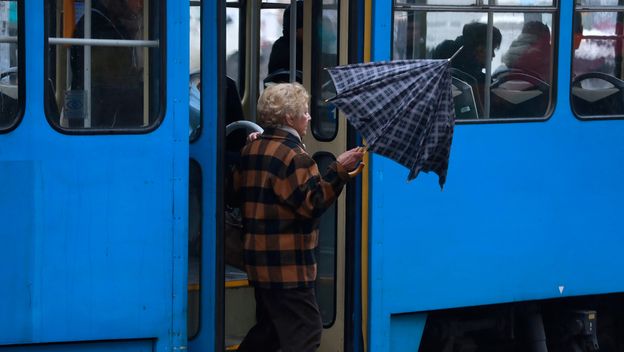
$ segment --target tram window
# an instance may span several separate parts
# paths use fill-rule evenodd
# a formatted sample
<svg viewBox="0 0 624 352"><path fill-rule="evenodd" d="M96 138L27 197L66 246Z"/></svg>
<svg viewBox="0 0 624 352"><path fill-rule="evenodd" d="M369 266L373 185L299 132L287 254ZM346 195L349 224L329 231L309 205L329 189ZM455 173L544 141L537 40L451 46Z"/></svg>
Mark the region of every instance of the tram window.
<svg viewBox="0 0 624 352"><path fill-rule="evenodd" d="M397 0L396 3L399 4L405 4L426 5L477 5L478 0Z"/></svg>
<svg viewBox="0 0 624 352"><path fill-rule="evenodd" d="M23 60L22 45L23 40L21 35L19 35L23 24L21 19L23 11L23 1L1 1L0 6L0 44L0 131L7 131L16 125L21 114L22 99L24 88L23 77L18 69L20 61Z"/></svg>
<svg viewBox="0 0 624 352"><path fill-rule="evenodd" d="M495 4L502 6L553 6L555 0L497 0Z"/></svg>
<svg viewBox="0 0 624 352"><path fill-rule="evenodd" d="M581 118L605 118L624 117L624 66L622 62L624 55L624 9L605 9L601 10L600 6L611 6L622 5L621 1L577 1L576 4L585 6L586 12L576 10L574 18L574 39L572 69L571 102L574 113Z"/></svg>
<svg viewBox="0 0 624 352"><path fill-rule="evenodd" d="M333 104L324 102L336 94L333 82L325 68L338 66L338 51L339 23L338 12L340 4L338 0L313 3L313 13L319 13L313 16L317 22L313 25L312 58L312 96L311 109L312 115L311 130L317 140L329 141L336 137L338 129L337 109Z"/></svg>
<svg viewBox="0 0 624 352"><path fill-rule="evenodd" d="M47 32L45 103L47 117L54 126L64 131L103 131L137 132L155 126L162 114L164 98L163 73L164 67L162 42L161 38L163 18L162 0L46 0L48 13L45 17Z"/></svg>
<svg viewBox="0 0 624 352"><path fill-rule="evenodd" d="M202 174L200 165L194 160L190 160L189 173L189 227L188 231L189 235L188 244L188 300L187 323L187 328L189 339L195 337L199 331L200 323L200 305L201 289L200 285L201 263L201 246L202 238L201 234L202 222Z"/></svg>
<svg viewBox="0 0 624 352"><path fill-rule="evenodd" d="M543 12L536 12L529 7L539 5L544 6L551 5L552 1L523 1L522 5L528 11L522 12L522 7L515 7L512 12L497 12L506 6L518 4L510 0L490 6L492 12L476 11L468 7L457 6L456 11L449 11L448 6L436 8L432 2L428 2L430 6L422 6L423 1L418 2L417 6L404 5L395 7L393 35L393 59L446 59L458 52L451 64L452 86L457 119L474 121L544 119L552 109L553 95L552 87L554 74L553 21L557 8L553 6ZM485 38L491 29L492 40L489 44ZM488 46L493 49L488 53ZM487 75L489 69L490 82Z"/></svg>
<svg viewBox="0 0 624 352"><path fill-rule="evenodd" d="M427 5L470 5L474 6L479 5L483 2L487 3L487 1L471 0L398 0L396 4L404 4ZM497 0L495 5L510 6L552 6L555 0Z"/></svg>
<svg viewBox="0 0 624 352"><path fill-rule="evenodd" d="M323 324L326 327L331 326L335 320L336 310L336 266L337 222L337 208L335 203L320 217L319 230L319 244L316 250L317 268L317 277L315 289ZM317 163L319 170L326 170L335 159L331 154L324 152L319 152L312 157Z"/></svg>

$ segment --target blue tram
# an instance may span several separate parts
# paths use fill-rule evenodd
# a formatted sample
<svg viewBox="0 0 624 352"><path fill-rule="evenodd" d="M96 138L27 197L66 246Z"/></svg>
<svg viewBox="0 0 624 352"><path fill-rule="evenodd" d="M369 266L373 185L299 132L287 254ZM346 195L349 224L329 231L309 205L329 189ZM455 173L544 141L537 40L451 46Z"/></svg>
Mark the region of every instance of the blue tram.
<svg viewBox="0 0 624 352"><path fill-rule="evenodd" d="M228 166L245 134L255 128L255 100L267 84L298 79L311 93L311 131L304 142L322 168L344 149L363 143L338 110L324 101L336 93L323 68L357 62L402 59L448 58L463 47L450 64L457 121L446 187L440 192L435 175L424 175L407 184L407 170L390 160L371 154L363 175L352 182L336 204L322 216L318 255L319 274L316 290L325 327L320 351L624 351L624 282L618 278L624 263L618 247L624 245L620 221L624 149L622 145L624 106L624 3L619 0L331 0L298 2L287 0L168 1L164 0L0 0L0 248L0 351L234 351L255 318L253 290L229 254L236 211L230 208L224 191ZM288 67L275 70L269 65L273 43L289 31ZM283 16L295 7L301 15Z"/></svg>

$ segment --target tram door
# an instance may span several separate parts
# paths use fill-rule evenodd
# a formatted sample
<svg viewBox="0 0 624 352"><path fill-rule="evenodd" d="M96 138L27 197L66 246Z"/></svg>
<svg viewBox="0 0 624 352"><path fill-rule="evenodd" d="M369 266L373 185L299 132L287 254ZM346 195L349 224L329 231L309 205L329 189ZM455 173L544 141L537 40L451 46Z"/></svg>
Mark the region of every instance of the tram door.
<svg viewBox="0 0 624 352"><path fill-rule="evenodd" d="M335 94L330 78L324 68L335 66L346 60L347 44L338 42L341 35L346 38L348 0L305 1L302 7L298 6L299 13L297 27L303 32L296 62L296 74L291 75L291 68L276 67L272 57L273 43L289 29L284 20L284 13L291 0L275 1L227 1L225 24L225 69L228 82L225 113L222 123L234 121L230 86L234 84L241 98L244 119L255 121L257 98L266 86L295 77L311 93L310 110L312 119L308 133L304 140L308 151L318 163L321 173L346 147L346 121L339 119L336 109L324 101ZM321 219L319 247L317 252L318 272L316 291L324 327L321 351L343 351L345 335L344 323L345 311L345 244L346 210L344 192L338 202L325 213ZM255 322L255 306L253 288L248 285L245 272L229 261L225 252L223 291L224 323L224 341L226 349L234 350ZM226 206L224 239L226 251L228 247L228 228L233 220ZM226 143L233 144L236 137L229 135ZM234 151L226 147L226 154ZM282 62L290 62L282 57Z"/></svg>
<svg viewBox="0 0 624 352"><path fill-rule="evenodd" d="M254 292L242 267L231 260L229 251L232 231L238 224L236 209L231 209L223 192L228 166L240 147L240 129L225 128L237 120L255 121L257 99L265 86L290 76L288 72L269 72L269 61L273 44L284 32L284 12L291 0L267 1L243 1L227 0L215 4L198 1L190 1L190 86L189 239L188 310L189 350L236 350L246 333L255 324L255 307ZM346 149L346 121L338 116L336 110L323 100L334 95L333 85L324 68L337 65L346 59L346 43L339 44L339 37L346 37L347 15L347 0L326 0L322 2L305 1L301 26L303 31L300 64L295 75L311 94L310 111L313 119L304 142L322 170ZM329 209L321 220L319 249L317 253L318 267L317 295L324 325L322 351L344 350L345 290L345 198L344 193L335 206ZM243 126L243 136L251 130Z"/></svg>
<svg viewBox="0 0 624 352"><path fill-rule="evenodd" d="M187 147L183 142L187 122L177 117L188 109L178 102L185 101L174 72L186 48L163 39L179 34L179 23L165 23L166 14L176 19L179 15L173 2L152 0L115 2L46 0L42 1L1 1L0 6L0 135L0 248L0 297L0 349L27 350L170 350L180 345L183 305L181 260L185 247L176 240L187 229L183 220L186 168L178 162L187 155Z"/></svg>

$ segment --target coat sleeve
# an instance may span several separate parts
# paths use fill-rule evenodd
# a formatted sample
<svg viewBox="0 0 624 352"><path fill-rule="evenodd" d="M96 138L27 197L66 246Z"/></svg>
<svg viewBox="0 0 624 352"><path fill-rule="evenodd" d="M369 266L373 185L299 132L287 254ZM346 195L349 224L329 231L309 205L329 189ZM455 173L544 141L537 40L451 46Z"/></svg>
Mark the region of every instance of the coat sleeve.
<svg viewBox="0 0 624 352"><path fill-rule="evenodd" d="M340 194L343 187L349 178L348 174L342 165L336 162L332 163L329 167L325 176L321 177L316 163L308 154L298 154L287 164L284 173L274 181L274 192L283 203L287 204L294 209L297 214L306 218L317 218L321 216L325 210L331 206Z"/></svg>

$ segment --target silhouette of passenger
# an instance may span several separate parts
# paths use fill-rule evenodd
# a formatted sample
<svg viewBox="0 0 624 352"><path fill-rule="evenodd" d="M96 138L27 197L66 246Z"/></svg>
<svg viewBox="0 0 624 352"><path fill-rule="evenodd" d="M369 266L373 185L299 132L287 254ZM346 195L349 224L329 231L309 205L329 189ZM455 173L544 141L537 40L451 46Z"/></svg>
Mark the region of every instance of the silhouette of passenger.
<svg viewBox="0 0 624 352"><path fill-rule="evenodd" d="M479 99L479 104L483 106L484 87L486 76L484 70L487 65L487 37L488 25L484 23L472 22L463 26L462 35L453 40L448 40L444 41L435 48L432 54L433 58L442 59L447 59L451 57L463 46L463 49L451 60L451 66L469 77L468 83L472 85L475 91L475 97ZM491 58L495 58L495 52L500 46L502 39L501 31L497 28L493 26L492 33L492 49Z"/></svg>
<svg viewBox="0 0 624 352"><path fill-rule="evenodd" d="M276 40L273 44L269 60L268 69L269 75L281 70L286 71L290 71L290 38L292 34L290 31L290 19L291 15L290 6L284 10L283 17L283 33L281 37ZM300 71L302 67L303 15L303 1L297 1L296 15L297 19L296 44L296 69Z"/></svg>
<svg viewBox="0 0 624 352"><path fill-rule="evenodd" d="M480 83L485 82L485 75L484 70L487 65L486 61L487 55L487 45L486 41L487 35L487 24L477 22L473 22L463 26L462 36L456 39L459 45L464 47L452 61L451 65L456 68L473 76ZM491 58L495 58L495 52L500 46L502 39L501 31L497 28L493 26L493 38Z"/></svg>
<svg viewBox="0 0 624 352"><path fill-rule="evenodd" d="M548 26L538 21L525 22L521 34L512 42L509 49L502 57L502 62L510 69L517 69L533 75L548 83L551 75L551 54L550 31Z"/></svg>
<svg viewBox="0 0 624 352"><path fill-rule="evenodd" d="M90 88L91 100L91 128L142 127L143 123L143 92L142 63L137 49L132 47L115 47L91 46L91 84ZM143 6L143 0L94 0L92 5L91 20L91 39L113 39L128 40L137 39L141 30L142 20L141 13ZM72 46L70 56L70 61L72 69L72 77L71 84L72 90L84 90L84 46ZM74 34L75 38L84 38L84 17L78 21Z"/></svg>

